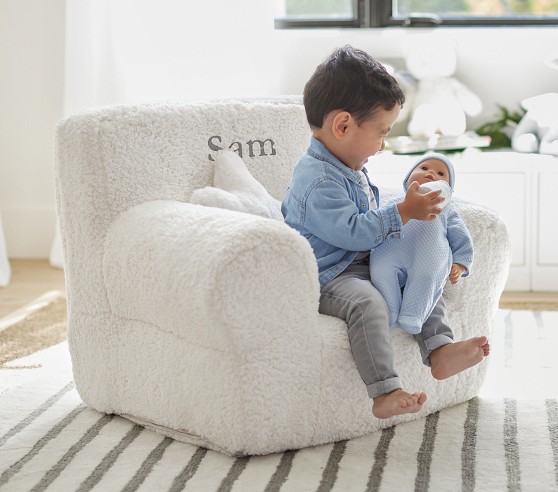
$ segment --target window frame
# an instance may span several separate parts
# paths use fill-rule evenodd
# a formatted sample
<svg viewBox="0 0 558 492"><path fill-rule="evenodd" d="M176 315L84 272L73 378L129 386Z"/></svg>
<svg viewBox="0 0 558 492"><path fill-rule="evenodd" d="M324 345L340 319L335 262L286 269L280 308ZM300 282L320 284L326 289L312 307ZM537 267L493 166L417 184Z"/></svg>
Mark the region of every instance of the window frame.
<svg viewBox="0 0 558 492"><path fill-rule="evenodd" d="M404 18L395 18L392 14L392 0L353 0L353 10L357 15L352 19L305 19L275 18L275 29L328 28L373 28L396 27L425 27L448 26L472 27L477 26L531 26L558 25L558 17L538 16L512 16L490 17L440 16L429 14L418 14Z"/></svg>

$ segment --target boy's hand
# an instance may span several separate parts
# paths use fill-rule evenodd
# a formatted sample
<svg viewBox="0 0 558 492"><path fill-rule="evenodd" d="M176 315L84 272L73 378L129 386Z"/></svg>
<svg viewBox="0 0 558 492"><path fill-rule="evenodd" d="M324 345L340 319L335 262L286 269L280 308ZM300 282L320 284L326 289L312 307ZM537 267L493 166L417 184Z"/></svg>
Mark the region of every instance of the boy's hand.
<svg viewBox="0 0 558 492"><path fill-rule="evenodd" d="M418 182L413 181L409 186L404 200L397 205L403 225L411 219L422 220L435 220L442 210L438 205L445 200L439 196L442 190L434 191L422 194L417 191L420 186Z"/></svg>
<svg viewBox="0 0 558 492"><path fill-rule="evenodd" d="M466 268L460 264L454 263L451 268L449 276L449 281L450 279L451 284L457 284L462 275L466 272Z"/></svg>

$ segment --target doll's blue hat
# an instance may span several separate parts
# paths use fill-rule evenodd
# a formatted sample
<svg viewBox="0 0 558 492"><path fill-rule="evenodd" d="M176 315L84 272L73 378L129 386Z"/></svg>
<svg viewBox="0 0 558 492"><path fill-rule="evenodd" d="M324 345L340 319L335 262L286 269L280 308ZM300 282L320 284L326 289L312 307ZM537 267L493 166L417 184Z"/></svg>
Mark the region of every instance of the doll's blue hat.
<svg viewBox="0 0 558 492"><path fill-rule="evenodd" d="M407 187L406 183L415 168L425 161L434 159L439 160L445 163L447 167L448 171L449 179L449 184L453 193L454 187L454 178L455 174L453 166L451 162L445 155L437 153L429 153L420 157L415 163L405 177L403 181L403 186L405 191L407 191Z"/></svg>

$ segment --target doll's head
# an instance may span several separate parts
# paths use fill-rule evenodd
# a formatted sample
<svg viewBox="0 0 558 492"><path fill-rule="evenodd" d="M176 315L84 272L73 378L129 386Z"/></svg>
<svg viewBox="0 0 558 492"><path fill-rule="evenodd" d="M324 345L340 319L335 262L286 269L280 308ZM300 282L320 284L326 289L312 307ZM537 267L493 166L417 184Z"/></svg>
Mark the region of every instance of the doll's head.
<svg viewBox="0 0 558 492"><path fill-rule="evenodd" d="M408 187L414 180L418 182L420 186L417 192L425 194L431 191L441 191L439 196L445 200L439 204L439 208L444 208L450 201L452 196L454 183L454 171L453 166L447 157L441 154L431 153L420 158L413 166L404 179L404 188L406 192Z"/></svg>
<svg viewBox="0 0 558 492"><path fill-rule="evenodd" d="M421 185L437 181L445 181L453 192L454 185L454 171L453 166L447 157L441 154L435 153L430 153L421 157L413 166L404 179L404 189L406 190L413 181L417 181Z"/></svg>

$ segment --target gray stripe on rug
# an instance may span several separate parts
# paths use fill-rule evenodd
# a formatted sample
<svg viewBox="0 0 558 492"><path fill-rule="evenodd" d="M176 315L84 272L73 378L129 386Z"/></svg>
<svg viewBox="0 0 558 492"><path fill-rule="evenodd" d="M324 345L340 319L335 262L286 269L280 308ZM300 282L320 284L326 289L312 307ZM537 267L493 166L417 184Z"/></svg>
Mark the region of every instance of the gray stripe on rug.
<svg viewBox="0 0 558 492"><path fill-rule="evenodd" d="M556 476L556 483L558 486L558 404L557 400L553 399L546 399L545 402L548 418L548 422L549 436L554 457L554 468Z"/></svg>
<svg viewBox="0 0 558 492"><path fill-rule="evenodd" d="M114 418L114 415L107 415L105 414L97 420L75 444L71 446L69 450L62 457L43 477L31 490L31 492L40 492L46 490L70 463L81 450L99 434L100 430Z"/></svg>
<svg viewBox="0 0 558 492"><path fill-rule="evenodd" d="M462 464L461 468L462 478L462 492L474 492L476 479L476 441L479 412L479 401L476 397L468 401L466 417L464 425L464 435L461 454L461 458Z"/></svg>
<svg viewBox="0 0 558 492"><path fill-rule="evenodd" d="M183 490L187 482L194 476L197 471L199 467L201 462L207 453L207 449L203 448L198 448L187 464L178 476L174 480L168 492L178 492Z"/></svg>
<svg viewBox="0 0 558 492"><path fill-rule="evenodd" d="M51 440L58 436L66 426L70 424L85 408L85 404L80 404L55 426L51 429L38 441L35 444L31 450L19 460L8 468L0 477L0 487L7 483L14 475L20 471L23 466L39 453L42 448Z"/></svg>
<svg viewBox="0 0 558 492"><path fill-rule="evenodd" d="M283 453L280 461L275 471L265 489L265 492L275 492L279 491L282 486L287 479L289 474L292 467L292 463L296 454L297 454L298 450L291 450Z"/></svg>
<svg viewBox="0 0 558 492"><path fill-rule="evenodd" d="M92 489L103 477L114 464L118 458L127 447L143 432L144 428L138 425L134 425L129 431L112 450L107 453L93 471L81 484L77 490L77 492L86 492Z"/></svg>
<svg viewBox="0 0 558 492"><path fill-rule="evenodd" d="M328 492L332 490L337 479L340 461L343 457L346 450L347 441L341 441L335 443L330 454L328 461L322 475L321 481L316 492Z"/></svg>
<svg viewBox="0 0 558 492"><path fill-rule="evenodd" d="M174 440L166 436L157 446L156 448L152 450L129 482L123 487L122 492L133 492L137 490L152 471L153 467L159 462L167 448Z"/></svg>
<svg viewBox="0 0 558 492"><path fill-rule="evenodd" d="M0 446L4 445L9 439L24 429L40 416L42 414L51 407L67 392L74 388L74 382L72 381L59 391L46 400L43 404L13 427L5 434L0 439Z"/></svg>
<svg viewBox="0 0 558 492"><path fill-rule="evenodd" d="M396 428L395 426L383 430L374 454L374 464L370 473L366 491L375 491L379 490L387 460L387 453L391 442L395 434Z"/></svg>
<svg viewBox="0 0 558 492"><path fill-rule="evenodd" d="M428 491L430 480L430 472L435 443L440 412L439 411L427 416L425 423L422 442L417 455L417 462L418 466L417 475L415 481L415 491L418 492Z"/></svg>
<svg viewBox="0 0 558 492"><path fill-rule="evenodd" d="M217 490L219 492L227 492L231 490L235 482L239 477L246 467L250 459L250 456L245 456L236 458L228 472L226 477L223 480Z"/></svg>
<svg viewBox="0 0 558 492"><path fill-rule="evenodd" d="M510 399L504 399L505 410L504 423L504 447L506 464L508 491L521 491L521 486L520 462L519 455L519 446L517 438L517 404L516 400Z"/></svg>

